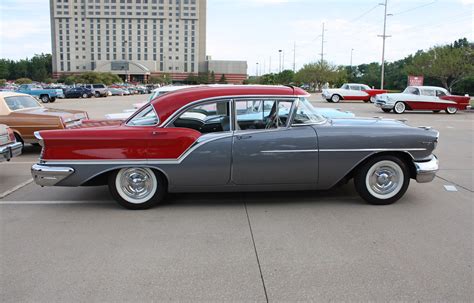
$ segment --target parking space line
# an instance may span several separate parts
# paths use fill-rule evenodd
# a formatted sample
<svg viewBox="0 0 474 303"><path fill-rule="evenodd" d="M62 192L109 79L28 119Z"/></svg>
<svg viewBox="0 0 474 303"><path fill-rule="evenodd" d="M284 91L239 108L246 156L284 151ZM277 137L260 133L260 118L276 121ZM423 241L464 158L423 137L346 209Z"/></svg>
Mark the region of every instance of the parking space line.
<svg viewBox="0 0 474 303"><path fill-rule="evenodd" d="M84 204L93 205L100 204L111 204L114 202L112 201L0 201L0 205L63 205Z"/></svg>
<svg viewBox="0 0 474 303"><path fill-rule="evenodd" d="M2 193L0 193L0 199L2 199L7 196L20 189L33 182L33 180L31 177L30 179L15 186Z"/></svg>

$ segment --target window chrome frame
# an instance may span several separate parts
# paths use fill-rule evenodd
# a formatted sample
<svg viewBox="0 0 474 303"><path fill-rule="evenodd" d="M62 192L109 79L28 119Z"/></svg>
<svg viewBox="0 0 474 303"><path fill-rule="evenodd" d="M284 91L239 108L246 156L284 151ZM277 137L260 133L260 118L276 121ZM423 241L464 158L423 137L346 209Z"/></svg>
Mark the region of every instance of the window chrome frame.
<svg viewBox="0 0 474 303"><path fill-rule="evenodd" d="M234 125L232 116L233 110L233 99L224 97L217 97L219 98L208 99L204 99L193 102L186 105L181 108L171 115L160 127L165 128L174 128L173 123L183 114L194 107L201 106L213 103L224 102L228 102L230 130L226 131L216 132L214 133L225 133L234 131Z"/></svg>
<svg viewBox="0 0 474 303"><path fill-rule="evenodd" d="M329 119L321 115L322 119L320 122L315 122L296 124L294 122L294 117L292 117L292 120L291 127L298 127L316 125L321 125L326 123L330 120ZM298 97L297 103L296 107L297 106L294 111L294 116L296 116L297 108L299 106L301 99L301 98L305 98L307 97ZM309 100L308 101L309 103Z"/></svg>
<svg viewBox="0 0 474 303"><path fill-rule="evenodd" d="M160 123L160 118L155 109L153 105L151 103L147 106L142 108L143 109L138 111L128 119L124 124L129 127L155 127L159 125ZM149 108L150 107L151 107L158 121L155 124L151 125L130 125L129 123L137 116L141 113Z"/></svg>

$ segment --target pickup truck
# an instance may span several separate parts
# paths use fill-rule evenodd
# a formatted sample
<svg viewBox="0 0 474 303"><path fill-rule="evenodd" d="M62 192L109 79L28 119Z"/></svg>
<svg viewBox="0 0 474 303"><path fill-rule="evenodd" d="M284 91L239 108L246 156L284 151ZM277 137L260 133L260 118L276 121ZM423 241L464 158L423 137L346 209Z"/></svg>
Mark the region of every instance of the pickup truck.
<svg viewBox="0 0 474 303"><path fill-rule="evenodd" d="M44 103L55 102L57 98L64 98L64 93L62 89L43 89L41 86L33 84L22 84L24 85L20 85L19 89L17 91L18 93L22 93L31 95L38 98Z"/></svg>

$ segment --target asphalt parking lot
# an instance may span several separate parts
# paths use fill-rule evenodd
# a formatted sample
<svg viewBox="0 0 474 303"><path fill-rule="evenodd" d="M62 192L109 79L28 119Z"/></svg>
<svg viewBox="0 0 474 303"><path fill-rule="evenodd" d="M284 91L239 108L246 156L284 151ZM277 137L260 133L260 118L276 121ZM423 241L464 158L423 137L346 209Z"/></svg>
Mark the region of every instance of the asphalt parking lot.
<svg viewBox="0 0 474 303"><path fill-rule="evenodd" d="M440 131L440 142L436 153L440 161L441 169L433 183L419 184L412 181L405 197L396 204L387 206L369 206L360 199L351 184L322 192L249 193L223 194L170 194L165 205L146 211L126 211L113 202L106 187L90 188L41 188L32 183L29 168L38 158L40 149L29 145L23 155L7 163L0 163L0 296L3 302L73 302L216 301L270 302L307 301L473 301L473 267L474 112L460 112L455 115L424 113L387 114L369 104L354 102L333 104L322 101L318 94L311 98L316 106L342 108L363 117L404 118L412 126L431 126ZM120 112L135 103L146 100L147 95L97 99L59 100L50 107L88 110L91 118L100 119L107 113ZM446 185L454 186L455 191L447 191Z"/></svg>

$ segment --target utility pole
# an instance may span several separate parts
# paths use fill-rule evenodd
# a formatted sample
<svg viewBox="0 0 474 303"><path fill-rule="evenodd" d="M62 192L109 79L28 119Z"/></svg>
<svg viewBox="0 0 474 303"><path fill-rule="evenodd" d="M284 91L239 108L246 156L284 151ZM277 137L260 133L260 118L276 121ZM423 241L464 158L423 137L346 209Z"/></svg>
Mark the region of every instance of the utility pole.
<svg viewBox="0 0 474 303"><path fill-rule="evenodd" d="M283 57L282 62L282 66L281 70L282 72L285 68L285 53L283 50L282 55L282 59Z"/></svg>
<svg viewBox="0 0 474 303"><path fill-rule="evenodd" d="M258 77L259 76L259 72L258 67L259 67L259 63L257 61L256 66L256 76Z"/></svg>
<svg viewBox="0 0 474 303"><path fill-rule="evenodd" d="M324 45L325 41L324 38L326 29L325 28L325 24L323 21L322 26L321 43L321 54L320 52L321 58L321 64L323 64L324 60Z"/></svg>
<svg viewBox="0 0 474 303"><path fill-rule="evenodd" d="M293 71L296 72L296 42L294 42L294 49L293 64Z"/></svg>
<svg viewBox="0 0 474 303"><path fill-rule="evenodd" d="M273 57L269 56L269 74L273 73L272 72L272 65L271 67L272 63L272 58Z"/></svg>
<svg viewBox="0 0 474 303"><path fill-rule="evenodd" d="M385 3L381 3L378 5L383 5L385 6L384 11L384 18L383 35L379 35L377 36L382 37L383 42L382 53L381 72L381 84L380 86L382 90L384 87L384 78L385 62L384 64L385 58L385 50L386 38L390 37L392 36L386 35L386 20L388 15L389 17L389 14L387 14L387 6L388 0L385 0Z"/></svg>

